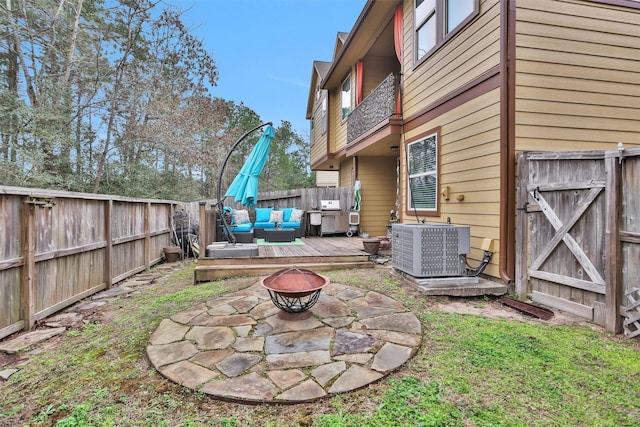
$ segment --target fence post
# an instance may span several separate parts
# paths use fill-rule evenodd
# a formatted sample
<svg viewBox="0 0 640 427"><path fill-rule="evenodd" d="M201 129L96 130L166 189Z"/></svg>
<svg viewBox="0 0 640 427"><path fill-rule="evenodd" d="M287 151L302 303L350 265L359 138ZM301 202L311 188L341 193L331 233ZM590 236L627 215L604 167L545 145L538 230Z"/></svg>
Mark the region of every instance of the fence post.
<svg viewBox="0 0 640 427"><path fill-rule="evenodd" d="M517 153L517 183L516 229L515 256L515 293L520 297L526 296L528 285L528 260L529 256L528 249L528 235L529 229L527 211L528 193L527 188L529 172L529 161L525 152ZM504 250L505 242L500 242L500 250Z"/></svg>
<svg viewBox="0 0 640 427"><path fill-rule="evenodd" d="M199 201L199 207L198 214L199 220L198 243L200 245L199 258L204 258L206 254L206 245L210 242L209 237L209 225L207 221L206 210L206 201Z"/></svg>
<svg viewBox="0 0 640 427"><path fill-rule="evenodd" d="M112 272L112 217L113 199L105 200L104 227L105 239L104 280L106 285L106 289L110 289L113 281Z"/></svg>
<svg viewBox="0 0 640 427"><path fill-rule="evenodd" d="M146 202L144 210L144 232L145 234L144 243L145 271L150 271L151 263L151 247L150 224L150 220L151 202Z"/></svg>
<svg viewBox="0 0 640 427"><path fill-rule="evenodd" d="M35 209L34 205L30 203L29 197L25 197L22 204L21 227L21 243L23 260L24 260L21 278L21 301L24 330L31 330L35 323L34 277L35 267Z"/></svg>
<svg viewBox="0 0 640 427"><path fill-rule="evenodd" d="M621 167L617 153L613 157L605 156L605 163L606 180L605 189L606 204L605 225L605 252L606 256L605 265L605 292L606 302L605 327L607 331L619 334L622 330L622 323L619 311L621 306L622 296L621 285L622 287L620 228L620 209Z"/></svg>

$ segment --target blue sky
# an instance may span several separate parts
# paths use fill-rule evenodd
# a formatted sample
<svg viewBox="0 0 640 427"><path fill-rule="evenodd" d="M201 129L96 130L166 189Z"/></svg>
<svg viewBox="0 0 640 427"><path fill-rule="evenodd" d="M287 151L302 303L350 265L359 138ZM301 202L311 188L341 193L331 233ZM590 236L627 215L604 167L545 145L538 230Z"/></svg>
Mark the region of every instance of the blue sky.
<svg viewBox="0 0 640 427"><path fill-rule="evenodd" d="M186 11L184 18L192 33L202 40L206 49L213 55L219 70L218 85L212 89L213 96L244 104L256 112L263 121L272 121L277 127L282 120L288 120L299 134L306 138L308 134L309 124L305 117L313 60L331 61L338 32L350 32L367 0L166 0Z"/></svg>

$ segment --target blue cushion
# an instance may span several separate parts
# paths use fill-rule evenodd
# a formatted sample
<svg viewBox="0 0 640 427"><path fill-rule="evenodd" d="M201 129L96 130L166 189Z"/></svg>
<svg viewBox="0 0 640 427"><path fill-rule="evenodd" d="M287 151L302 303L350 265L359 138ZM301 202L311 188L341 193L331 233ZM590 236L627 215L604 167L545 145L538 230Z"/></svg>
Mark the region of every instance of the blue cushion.
<svg viewBox="0 0 640 427"><path fill-rule="evenodd" d="M271 222L260 222L256 221L254 224L254 228L267 229L275 229L275 223Z"/></svg>
<svg viewBox="0 0 640 427"><path fill-rule="evenodd" d="M233 232L250 232L253 227L254 226L250 223L245 223L241 224L230 226L230 230Z"/></svg>
<svg viewBox="0 0 640 427"><path fill-rule="evenodd" d="M288 222L290 219L291 214L294 209L297 209L295 208L282 208L281 211L283 211L283 222Z"/></svg>
<svg viewBox="0 0 640 427"><path fill-rule="evenodd" d="M269 222L269 220L270 214L273 209L274 208L255 208L256 217L255 221L258 222Z"/></svg>
<svg viewBox="0 0 640 427"><path fill-rule="evenodd" d="M282 228L297 228L301 227L301 223L300 222L286 221L288 222L283 222L281 225Z"/></svg>

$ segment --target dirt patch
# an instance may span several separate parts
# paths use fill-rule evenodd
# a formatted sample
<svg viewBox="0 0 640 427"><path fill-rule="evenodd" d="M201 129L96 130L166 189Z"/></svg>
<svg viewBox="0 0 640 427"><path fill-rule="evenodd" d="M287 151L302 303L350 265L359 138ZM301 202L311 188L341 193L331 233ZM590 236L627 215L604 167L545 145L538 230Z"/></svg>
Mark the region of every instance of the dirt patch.
<svg viewBox="0 0 640 427"><path fill-rule="evenodd" d="M558 325L587 324L594 327L598 327L583 319L573 315L554 310L554 316L550 319L545 321L532 316L526 315L495 300L469 299L453 299L449 298L445 301L437 301L432 303L431 307L435 310L444 312L475 315L498 319L517 320L549 323Z"/></svg>

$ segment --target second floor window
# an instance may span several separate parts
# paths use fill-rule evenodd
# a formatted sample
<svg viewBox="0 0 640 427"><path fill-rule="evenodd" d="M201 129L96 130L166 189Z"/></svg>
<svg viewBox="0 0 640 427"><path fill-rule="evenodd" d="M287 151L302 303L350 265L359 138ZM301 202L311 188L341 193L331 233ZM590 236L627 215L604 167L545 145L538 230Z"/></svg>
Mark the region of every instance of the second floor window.
<svg viewBox="0 0 640 427"><path fill-rule="evenodd" d="M315 124L315 120L312 118L310 122L310 146L313 146L314 144L314 140L315 140L314 136Z"/></svg>
<svg viewBox="0 0 640 427"><path fill-rule="evenodd" d="M349 114L351 110L351 85L350 76L349 74L343 82L341 88L341 112L342 110L341 117L343 121Z"/></svg>
<svg viewBox="0 0 640 427"><path fill-rule="evenodd" d="M321 130L323 134L326 133L327 129L327 96L323 94L321 102Z"/></svg>
<svg viewBox="0 0 640 427"><path fill-rule="evenodd" d="M415 30L416 60L420 61L449 35L457 29L461 23L478 11L478 0L415 0L414 14L415 24Z"/></svg>
<svg viewBox="0 0 640 427"><path fill-rule="evenodd" d="M432 133L417 141L408 144L407 148L408 152L408 208L411 210L428 211L437 211L438 165L438 133Z"/></svg>

